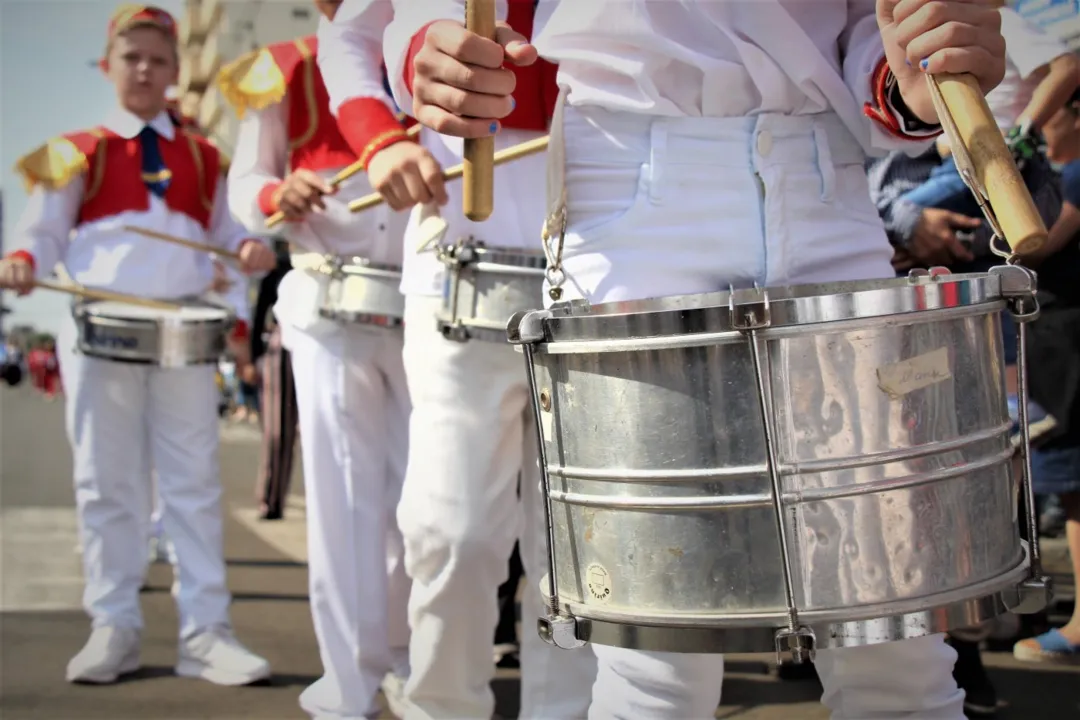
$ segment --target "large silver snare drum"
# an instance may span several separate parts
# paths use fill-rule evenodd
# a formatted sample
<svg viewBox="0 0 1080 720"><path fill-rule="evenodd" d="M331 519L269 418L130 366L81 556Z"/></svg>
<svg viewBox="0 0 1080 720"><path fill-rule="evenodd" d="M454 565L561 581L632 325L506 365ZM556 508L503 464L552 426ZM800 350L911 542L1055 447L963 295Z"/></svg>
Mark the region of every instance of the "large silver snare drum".
<svg viewBox="0 0 1080 720"><path fill-rule="evenodd" d="M353 323L392 328L398 328L403 325L405 300L400 290L402 271L400 267L371 261L356 256L345 262L337 258L326 270L329 278L325 296L319 310L321 317L345 323Z"/></svg>
<svg viewBox="0 0 1080 720"><path fill-rule="evenodd" d="M447 267L443 290L443 304L437 315L437 327L446 338L462 342L473 339L506 344L506 324L515 313L533 308L542 302L544 274L546 261L543 251L489 246L469 238L452 245L439 247L439 258Z"/></svg>
<svg viewBox="0 0 1080 720"><path fill-rule="evenodd" d="M1021 267L1002 267L980 275L914 274L910 278L709 294L592 306L578 301L514 316L508 327L510 340L523 346L540 436L541 465L549 522L549 576L542 582L550 613L539 621L542 636L564 648L590 641L606 645L681 652L740 652L788 649L800 660L817 648L874 644L969 626L1006 611L1033 612L1046 604L1050 587L1038 563L1037 532L1029 547L1019 536L999 313L1009 306L1020 321L1034 314L1034 276Z"/></svg>
<svg viewBox="0 0 1080 720"><path fill-rule="evenodd" d="M235 316L228 309L199 300L185 300L177 310L150 308L112 301L78 301L73 309L77 332L76 346L81 353L94 358L172 368L216 363L224 351L227 334L235 324Z"/></svg>

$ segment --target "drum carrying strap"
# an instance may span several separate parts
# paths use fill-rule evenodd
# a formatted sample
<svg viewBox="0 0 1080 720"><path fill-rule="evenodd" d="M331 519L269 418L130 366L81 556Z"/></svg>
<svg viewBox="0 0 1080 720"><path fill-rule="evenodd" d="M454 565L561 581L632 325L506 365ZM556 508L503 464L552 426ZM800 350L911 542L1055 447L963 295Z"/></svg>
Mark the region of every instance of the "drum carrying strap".
<svg viewBox="0 0 1080 720"><path fill-rule="evenodd" d="M567 222L566 161L566 150L564 134L564 109L568 93L567 86L560 86L551 124L547 163L546 194L548 211L544 223L541 236L543 249L546 257L546 277L549 297L555 302L562 298L562 287L566 279L561 263Z"/></svg>

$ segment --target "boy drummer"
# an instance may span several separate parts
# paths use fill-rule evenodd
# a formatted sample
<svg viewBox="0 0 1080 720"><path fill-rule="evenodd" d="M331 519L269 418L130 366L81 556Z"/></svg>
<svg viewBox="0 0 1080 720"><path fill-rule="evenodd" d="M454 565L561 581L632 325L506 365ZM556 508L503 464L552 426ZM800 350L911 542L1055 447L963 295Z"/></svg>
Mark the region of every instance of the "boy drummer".
<svg viewBox="0 0 1080 720"><path fill-rule="evenodd" d="M235 215L254 232L266 227L267 218L282 210L287 217L284 234L301 253L292 256L293 269L281 280L274 312L280 327L282 346L290 352L299 418L307 502L310 585L313 618L324 674L301 694L300 707L316 718L361 718L377 713L380 683L393 712L403 714L402 690L409 674L407 605L410 585L404 568L402 542L394 514L401 492L408 446L409 398L401 356L403 340L401 330L322 318L318 309L331 277L320 269L331 255L350 265L360 258L400 268L406 216L385 206L364 214L350 214L346 200L372 192L364 171L343 182L335 194L328 184L333 176L362 157L368 164L381 163L406 133L384 88L380 42L358 57L355 80L371 87L371 94L357 101L352 121L339 124L332 115L324 78L315 61L330 21L339 10L340 1L315 0L323 18L319 34L269 46L237 60L220 74L219 85L242 119L229 179L229 201ZM424 153L411 141L398 149Z"/></svg>
<svg viewBox="0 0 1080 720"><path fill-rule="evenodd" d="M178 564L179 656L176 673L225 685L241 685L268 677L269 664L239 643L231 632L222 543L221 490L218 473L218 420L214 368L208 365L171 369L122 363L82 356L75 350L75 320L68 318L59 335L61 370L67 394L67 430L74 454L76 503L80 522L85 578L84 606L93 623L87 644L67 665L69 682L109 683L139 667L141 625L139 594L146 558L144 535L150 466L158 472L166 533L174 545ZM274 255L232 220L225 202L220 154L207 141L174 125L167 111L166 91L178 78L176 21L159 7L123 4L112 16L102 68L116 88L118 105L101 126L51 140L17 164L32 192L17 232L29 245L0 262L0 287L30 293L36 275L45 275L60 261L79 285L165 299L199 295L211 284L212 258L203 253L149 239L122 229L131 224L236 252L246 273L271 269Z"/></svg>
<svg viewBox="0 0 1080 720"><path fill-rule="evenodd" d="M1004 75L1004 46L997 12L986 0L852 0L664 3L647 0L555 1L540 5L549 16L534 45L504 25L493 43L463 29L464 0L424 3L396 0L398 30L388 34L386 53L397 100L424 124L441 132L464 137L492 136L513 107L513 76L501 64L530 65L540 55L559 64L559 83L567 97L563 126L553 128L552 157L565 147L565 162L550 168L554 182L552 214L566 208L563 300L581 296L598 303L747 287L891 277L890 249L868 194L863 162L868 151L925 147L940 130L923 73L973 73L986 92ZM950 673L956 654L937 635L893 643L817 653L817 665L833 720L909 719L961 720L963 697ZM722 656L644 652L594 645L601 666L589 715L597 720L713 717L720 695Z"/></svg>

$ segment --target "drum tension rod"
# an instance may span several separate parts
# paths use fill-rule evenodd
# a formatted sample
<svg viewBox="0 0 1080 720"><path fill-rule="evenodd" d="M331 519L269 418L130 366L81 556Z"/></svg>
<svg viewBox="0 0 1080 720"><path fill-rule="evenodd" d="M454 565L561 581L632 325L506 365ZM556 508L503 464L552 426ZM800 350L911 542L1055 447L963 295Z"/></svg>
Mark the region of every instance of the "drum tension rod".
<svg viewBox="0 0 1080 720"><path fill-rule="evenodd" d="M1029 397L1026 340L1027 324L1039 317L1040 309L1037 297L1037 279L1034 270L1015 264L990 268L990 273L999 277L1001 295L1006 301L1009 311L1017 325L1018 335L1017 369L1018 391L1018 411L1021 434L1021 490L1026 505L1024 521L1028 532L1028 577L1017 589L1017 602L1009 609L1016 614L1031 614L1041 611L1052 599L1052 579L1044 573L1042 568L1030 453L1030 430L1028 422L1028 401Z"/></svg>
<svg viewBox="0 0 1080 720"><path fill-rule="evenodd" d="M577 649L587 644L589 633L589 621L561 612L558 588L555 555L555 537L551 499L551 483L548 467L546 445L543 429L544 425L535 368L534 347L545 340L543 321L553 316L549 310L516 312L507 324L507 336L510 343L522 346L525 361L528 386L533 408L543 497L543 506L548 545L546 587L547 614L537 620L537 631L544 641L562 649Z"/></svg>
<svg viewBox="0 0 1080 720"><path fill-rule="evenodd" d="M782 662L781 655L785 650L789 652L793 661L798 664L814 658L816 639L812 629L801 624L795 594L794 572L790 555L789 536L776 441L775 410L770 384L766 380L769 363L769 351L767 340L758 332L772 325L768 291L755 285L752 290L737 291L732 286L729 290L729 309L731 326L747 337L757 387L764 439L767 454L766 463L772 491L772 500L783 572L788 621L787 627L779 629L774 636L778 662ZM747 299L740 301L736 299L741 296Z"/></svg>

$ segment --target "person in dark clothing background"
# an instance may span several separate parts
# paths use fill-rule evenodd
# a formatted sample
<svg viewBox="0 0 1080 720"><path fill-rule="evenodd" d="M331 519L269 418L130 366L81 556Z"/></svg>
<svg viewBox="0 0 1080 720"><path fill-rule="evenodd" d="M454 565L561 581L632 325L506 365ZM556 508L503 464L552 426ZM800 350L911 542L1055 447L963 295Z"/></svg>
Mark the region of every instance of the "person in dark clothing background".
<svg viewBox="0 0 1080 720"><path fill-rule="evenodd" d="M283 518L293 467L298 424L297 407L289 352L281 346L280 329L273 317L273 307L277 300L279 282L292 269L286 241L277 240L275 244L278 265L261 280L253 318L253 328L251 334L251 354L253 367L261 367L262 455L256 486L256 500L259 504L259 515L262 520L279 520Z"/></svg>

